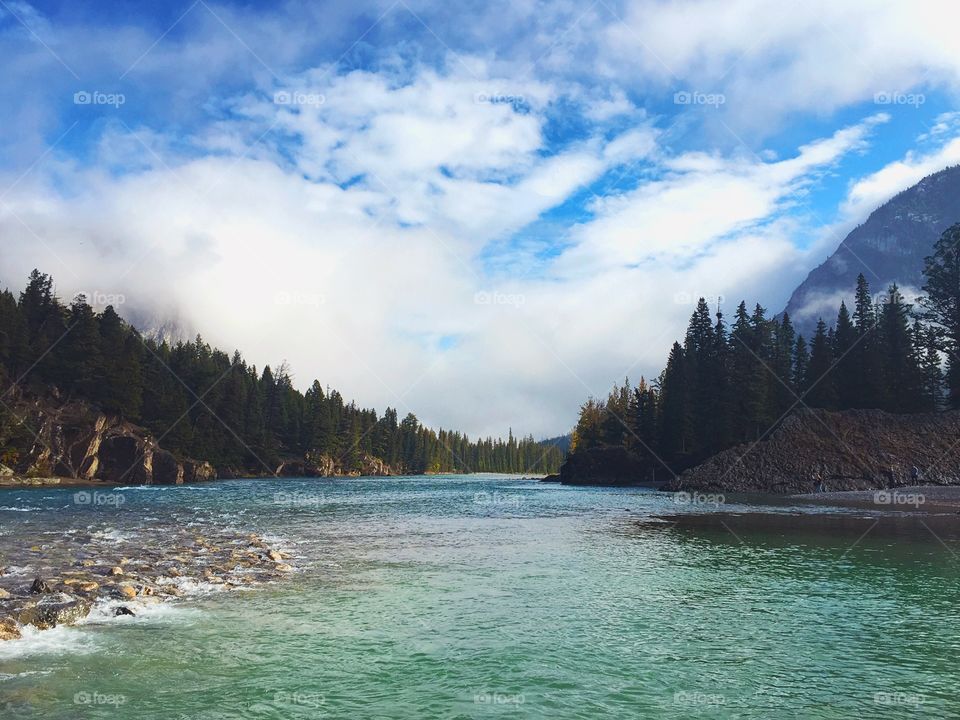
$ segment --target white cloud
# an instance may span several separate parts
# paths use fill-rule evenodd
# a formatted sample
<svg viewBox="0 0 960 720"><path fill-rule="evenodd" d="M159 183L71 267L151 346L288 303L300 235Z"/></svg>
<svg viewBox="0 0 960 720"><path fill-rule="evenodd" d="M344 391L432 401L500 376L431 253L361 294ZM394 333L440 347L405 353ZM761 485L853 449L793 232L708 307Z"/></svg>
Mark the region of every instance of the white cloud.
<svg viewBox="0 0 960 720"><path fill-rule="evenodd" d="M955 87L960 65L952 38L956 9L944 3L815 2L786 8L755 0L612 3L586 11L575 3L494 2L450 16L446 5L409 1L428 28L397 6L355 47L354 39L391 6L380 1L318 10L292 3L270 13L210 5L231 31L200 5L178 32L149 51L123 81L130 102L109 121L83 117L75 136L53 151L0 202L4 281L18 287L34 265L54 274L63 295L79 290L124 293L127 314L178 316L225 350L239 347L257 366L289 359L302 386L316 377L368 405L415 410L427 423L484 433L565 431L585 394L604 392L615 378L656 373L701 293L730 313L741 298L763 300L773 312L846 225L918 178L960 159L954 115L937 116L919 149L852 184L844 205L823 222L803 212L812 190L904 108L893 107L836 131L832 111L867 101L876 93ZM9 186L59 135L57 120L76 83L47 51L16 34L0 34L0 52L12 59L0 87L8 107ZM59 17L44 26L45 37L82 76L109 89L163 31L120 19L94 26ZM669 100L678 89L725 94L720 108L676 107ZM484 273L483 256L494 246L513 269L494 278ZM603 193L581 209L556 213L585 189ZM522 231L540 220L558 239L529 240ZM285 90L315 97L302 104L276 104L272 95ZM92 138L89 158L71 151ZM762 145L783 129L791 122L773 150ZM795 119L816 118L816 130Z"/></svg>

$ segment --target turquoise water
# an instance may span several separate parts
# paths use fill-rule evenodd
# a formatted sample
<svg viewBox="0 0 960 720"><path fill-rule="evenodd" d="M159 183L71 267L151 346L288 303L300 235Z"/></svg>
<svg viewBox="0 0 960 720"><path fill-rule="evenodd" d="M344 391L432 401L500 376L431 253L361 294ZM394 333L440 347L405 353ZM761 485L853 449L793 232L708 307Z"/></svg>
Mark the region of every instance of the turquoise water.
<svg viewBox="0 0 960 720"><path fill-rule="evenodd" d="M0 561L18 552L17 534L83 526L160 542L169 523L211 523L265 534L292 550L298 571L291 579L252 590L203 594L130 618L96 618L77 628L59 628L0 646L0 717L7 718L471 718L841 718L958 717L960 678L960 576L950 537L944 545L931 535L831 530L832 518L804 531L750 528L731 515L727 527L693 530L650 520L657 514L705 512L711 508L675 505L669 495L638 489L567 488L504 477L456 477L230 481L193 488L130 488L119 507L76 506L67 490L0 490Z"/></svg>

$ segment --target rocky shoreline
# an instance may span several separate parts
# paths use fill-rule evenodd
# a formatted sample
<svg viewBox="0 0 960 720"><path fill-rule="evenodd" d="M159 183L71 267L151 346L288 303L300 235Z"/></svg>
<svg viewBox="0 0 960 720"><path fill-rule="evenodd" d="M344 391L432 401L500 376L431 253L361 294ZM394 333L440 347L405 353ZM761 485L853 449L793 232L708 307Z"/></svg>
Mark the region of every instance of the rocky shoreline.
<svg viewBox="0 0 960 720"><path fill-rule="evenodd" d="M177 600L198 592L239 590L282 579L295 571L289 552L273 547L258 534L239 535L226 531L196 534L184 530L166 533L163 542L140 548L139 542L122 541L113 533L95 531L73 539L69 551L59 539L25 549L28 565L0 567L0 640L17 640L29 626L41 630L83 622L95 609L117 616L135 616L146 605Z"/></svg>

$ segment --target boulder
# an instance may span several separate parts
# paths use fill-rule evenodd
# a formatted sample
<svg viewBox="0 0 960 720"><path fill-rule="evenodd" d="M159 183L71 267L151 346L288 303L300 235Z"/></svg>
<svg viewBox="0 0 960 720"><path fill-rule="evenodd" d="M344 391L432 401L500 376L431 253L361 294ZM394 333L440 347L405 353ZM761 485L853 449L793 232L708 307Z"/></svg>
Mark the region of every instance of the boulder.
<svg viewBox="0 0 960 720"><path fill-rule="evenodd" d="M39 577L36 577L30 588L30 594L41 594L54 592L52 588L46 581Z"/></svg>
<svg viewBox="0 0 960 720"><path fill-rule="evenodd" d="M48 629L58 625L75 623L88 615L91 608L90 601L64 593L57 593L44 596L35 602L27 605L21 610L19 620L21 624L25 625L29 624L40 629Z"/></svg>
<svg viewBox="0 0 960 720"><path fill-rule="evenodd" d="M217 479L218 475L216 469L208 462L187 461L183 463L183 481L189 483L205 481Z"/></svg>

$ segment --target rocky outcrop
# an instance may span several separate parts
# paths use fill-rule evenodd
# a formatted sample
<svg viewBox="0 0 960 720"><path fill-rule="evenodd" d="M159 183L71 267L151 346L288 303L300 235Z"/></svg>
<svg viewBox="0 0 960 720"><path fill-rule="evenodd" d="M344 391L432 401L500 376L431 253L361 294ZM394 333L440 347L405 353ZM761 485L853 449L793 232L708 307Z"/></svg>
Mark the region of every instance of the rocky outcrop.
<svg viewBox="0 0 960 720"><path fill-rule="evenodd" d="M852 410L839 412L804 410L791 415L768 438L753 444L747 443L719 453L700 465L685 472L668 485L672 490L698 490L728 492L807 493L814 491L822 481L827 490L864 490L911 484L960 484L960 412L896 415L876 410Z"/></svg>
<svg viewBox="0 0 960 720"><path fill-rule="evenodd" d="M178 484L216 478L216 472L209 463L180 459L160 447L148 431L115 415L105 414L81 402L27 401L20 398L16 413L22 423L34 431L35 443L9 472L0 473L0 477L48 478L53 477L135 484Z"/></svg>
<svg viewBox="0 0 960 720"><path fill-rule="evenodd" d="M183 464L183 482L191 483L196 482L213 480L218 478L217 470L208 462L185 461Z"/></svg>
<svg viewBox="0 0 960 720"><path fill-rule="evenodd" d="M398 468L394 468L379 458L364 454L359 458L358 466L354 467L343 457L337 458L314 451L307 453L303 461L283 464L276 474L284 476L319 477L361 476L388 476L401 474Z"/></svg>

